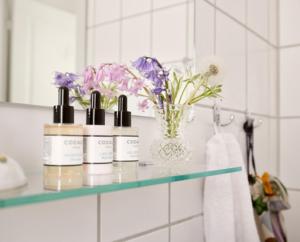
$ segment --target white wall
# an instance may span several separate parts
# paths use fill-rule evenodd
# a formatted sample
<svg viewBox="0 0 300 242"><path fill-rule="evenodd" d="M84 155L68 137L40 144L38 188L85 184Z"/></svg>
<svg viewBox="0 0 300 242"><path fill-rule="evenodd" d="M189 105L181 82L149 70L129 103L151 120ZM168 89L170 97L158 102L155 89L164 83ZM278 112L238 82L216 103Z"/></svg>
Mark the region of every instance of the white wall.
<svg viewBox="0 0 300 242"><path fill-rule="evenodd" d="M97 215L96 208L98 203L100 210L99 218L100 224L100 241L163 242L190 242L203 241L202 221L201 190L203 179L137 189L101 195L98 199L94 196L15 208L0 210L0 242L27 241L83 241L96 242ZM272 1L263 0L251 1L218 0L216 5L212 1L196 0L199 13L196 17L198 23L196 28L197 50L197 57L215 54L224 58L227 70L224 82L224 99L223 106L229 110L222 113L222 120L226 121L230 113L234 113L236 117L235 122L224 130L234 134L244 149L244 135L242 129L246 110L253 112L255 118L263 120L263 125L256 130L255 139L256 153L259 171L269 170L273 174L277 174L277 111L275 99L276 91L276 51L273 40L273 20L268 17ZM0 104L0 146L3 151L17 159L28 173L38 171L42 168L41 156L42 150L42 125L52 120L50 109L15 105ZM153 23L162 24L164 28L152 29L153 37L162 38L153 43L153 52L162 43L163 51L181 59L183 52L177 48L173 42L184 40L185 32L176 28L181 25L180 13L186 11L186 6L193 12L193 3L177 0L148 0L157 10L150 10L150 15L154 18ZM199 105L196 109L196 119L187 129L187 134L193 149L193 159L203 162L205 158L205 144L212 135L212 111L208 108ZM140 130L142 160L150 159L149 148L153 135L158 129L154 119L142 117L134 117L133 122ZM102 53L99 40L115 43L115 38L102 34L89 36L88 46L90 53L94 53L96 58L101 58ZM127 11L140 11L140 0L123 0L131 3ZM142 25L139 29L132 29L132 33L144 39ZM76 122L83 122L84 112L77 112ZM95 10L91 4L89 9L99 14L102 8ZM118 4L119 0L108 0L112 5ZM89 44L92 40L97 45L92 48ZM129 19L146 17L138 15ZM166 16L172 17L172 21L167 21ZM111 47L110 52L115 53L115 48ZM107 123L112 122L109 114ZM168 36L173 36L167 43ZM96 25L94 31L99 31ZM158 35L153 34L158 30ZM113 16L113 12L107 17ZM162 30L166 32L160 35Z"/></svg>
<svg viewBox="0 0 300 242"><path fill-rule="evenodd" d="M299 146L300 126L299 92L298 91L300 87L299 83L300 79L297 71L300 65L300 39L299 28L300 18L299 14L300 8L300 2L296 0L280 0L280 26L279 24L280 38L279 48L280 54L280 176L289 190L292 209L287 214L287 227L289 234L289 241L294 242L299 241L300 235L298 228L296 225L299 219L300 213L300 180L298 172L300 168L299 161L300 156L298 150Z"/></svg>
<svg viewBox="0 0 300 242"><path fill-rule="evenodd" d="M4 1L0 1L0 101L5 101L6 99L6 79L7 59L7 13L5 12L6 6L6 1L2 0Z"/></svg>

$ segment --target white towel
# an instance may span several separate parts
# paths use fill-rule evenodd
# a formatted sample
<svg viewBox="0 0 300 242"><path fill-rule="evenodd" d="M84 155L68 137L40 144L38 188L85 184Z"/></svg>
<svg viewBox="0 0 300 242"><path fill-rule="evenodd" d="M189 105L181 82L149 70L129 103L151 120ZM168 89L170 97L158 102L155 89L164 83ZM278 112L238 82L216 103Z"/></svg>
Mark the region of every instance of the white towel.
<svg viewBox="0 0 300 242"><path fill-rule="evenodd" d="M248 185L247 176L245 171L243 157L238 143L232 134L222 134L220 133L213 136L207 143L207 169L213 169L237 166L242 166L242 171L238 173L228 174L210 177L206 178L204 189L204 229L206 240L206 242L219 242L223 241L230 242L259 242L258 234L256 228L251 201L250 192Z"/></svg>

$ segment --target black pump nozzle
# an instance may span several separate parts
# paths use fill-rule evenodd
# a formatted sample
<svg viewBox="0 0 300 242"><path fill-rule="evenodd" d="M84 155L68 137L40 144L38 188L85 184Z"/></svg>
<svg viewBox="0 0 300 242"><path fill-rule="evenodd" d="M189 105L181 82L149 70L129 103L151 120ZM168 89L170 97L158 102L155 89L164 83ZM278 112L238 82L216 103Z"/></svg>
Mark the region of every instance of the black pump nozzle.
<svg viewBox="0 0 300 242"><path fill-rule="evenodd" d="M68 106L69 104L69 89L66 87L60 87L58 90L58 105L64 106Z"/></svg>
<svg viewBox="0 0 300 242"><path fill-rule="evenodd" d="M86 124L89 125L104 125L105 123L105 110L103 109L101 109L101 95L99 91L94 91L91 93L90 100L90 109L89 107L86 111Z"/></svg>
<svg viewBox="0 0 300 242"><path fill-rule="evenodd" d="M70 124L74 123L74 108L71 106L69 106L69 89L66 87L59 87L58 92L58 105L55 105L53 108L53 122L56 123L61 123Z"/></svg>
<svg viewBox="0 0 300 242"><path fill-rule="evenodd" d="M95 108L93 109L99 108L100 110L101 106L101 96L100 92L96 91L94 91L91 93L90 102L90 108Z"/></svg>
<svg viewBox="0 0 300 242"><path fill-rule="evenodd" d="M121 127L131 127L131 112L127 111L127 96L123 95L120 95L118 99L118 112L117 110L114 114L114 126Z"/></svg>
<svg viewBox="0 0 300 242"><path fill-rule="evenodd" d="M118 99L118 111L127 111L127 97L124 95L120 95Z"/></svg>

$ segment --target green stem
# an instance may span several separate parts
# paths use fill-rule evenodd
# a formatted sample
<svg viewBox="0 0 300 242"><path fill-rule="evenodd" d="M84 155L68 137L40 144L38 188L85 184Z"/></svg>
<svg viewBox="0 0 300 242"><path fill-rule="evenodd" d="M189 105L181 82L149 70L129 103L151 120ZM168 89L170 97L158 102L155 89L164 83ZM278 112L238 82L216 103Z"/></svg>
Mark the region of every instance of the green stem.
<svg viewBox="0 0 300 242"><path fill-rule="evenodd" d="M182 92L181 93L180 100L179 98L178 104L180 104L184 93L186 89L190 83L188 82L187 82Z"/></svg>

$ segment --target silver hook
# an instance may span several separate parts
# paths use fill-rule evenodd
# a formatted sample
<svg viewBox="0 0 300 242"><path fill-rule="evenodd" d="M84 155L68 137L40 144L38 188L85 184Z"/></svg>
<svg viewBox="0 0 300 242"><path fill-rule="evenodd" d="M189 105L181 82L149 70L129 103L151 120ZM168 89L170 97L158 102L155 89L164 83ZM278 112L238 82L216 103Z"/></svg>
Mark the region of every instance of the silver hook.
<svg viewBox="0 0 300 242"><path fill-rule="evenodd" d="M254 122L254 128L258 128L259 127L263 124L263 120L260 119L256 122Z"/></svg>
<svg viewBox="0 0 300 242"><path fill-rule="evenodd" d="M235 117L232 113L231 116L230 114L229 121L225 123L221 123L220 112L220 107L216 104L214 104L213 107L213 120L216 126L219 127L224 127L229 125L234 121Z"/></svg>
<svg viewBox="0 0 300 242"><path fill-rule="evenodd" d="M247 112L246 115L246 120L250 126L250 124L249 122L253 121L251 122L253 122L253 127L256 128L260 127L263 123L263 120L262 119L256 120L249 115L251 114Z"/></svg>

